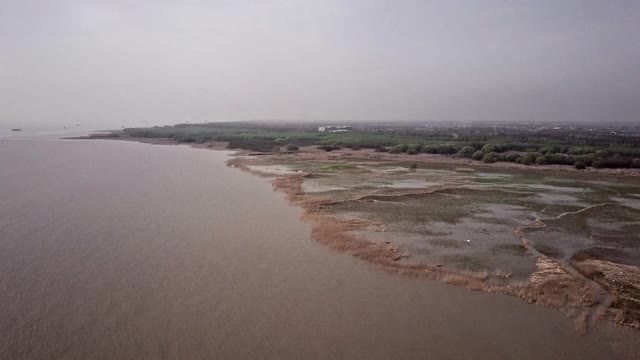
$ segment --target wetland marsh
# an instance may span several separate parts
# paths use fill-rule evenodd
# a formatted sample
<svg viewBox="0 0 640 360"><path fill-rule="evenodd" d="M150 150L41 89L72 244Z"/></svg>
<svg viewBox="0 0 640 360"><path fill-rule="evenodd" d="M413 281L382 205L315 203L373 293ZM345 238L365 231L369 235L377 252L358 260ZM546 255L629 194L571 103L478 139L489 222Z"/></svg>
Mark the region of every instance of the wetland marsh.
<svg viewBox="0 0 640 360"><path fill-rule="evenodd" d="M415 161L409 164L372 158L359 152L339 151L330 155L311 158L306 154L274 154L267 156L238 158L229 163L263 176L274 177L274 187L288 193L291 201L306 209L306 219L312 223L314 237L333 248L377 264L389 271L414 276L432 278L478 290L516 295L529 302L560 309L576 318L581 331L599 319L608 318L637 329L640 325L640 190L637 178L556 170L537 171L479 166Z"/></svg>

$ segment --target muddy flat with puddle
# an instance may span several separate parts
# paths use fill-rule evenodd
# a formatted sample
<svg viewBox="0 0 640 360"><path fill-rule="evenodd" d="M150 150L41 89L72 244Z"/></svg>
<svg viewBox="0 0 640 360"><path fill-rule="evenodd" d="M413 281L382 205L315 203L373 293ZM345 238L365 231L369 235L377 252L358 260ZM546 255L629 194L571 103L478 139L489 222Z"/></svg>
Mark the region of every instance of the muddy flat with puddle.
<svg viewBox="0 0 640 360"><path fill-rule="evenodd" d="M289 194L289 198L312 214L318 231L313 233L320 242L380 265L388 271L444 280L449 283L492 292L508 293L536 303L579 315L580 328L588 328L588 319L605 317L635 328L640 328L640 280L629 280L624 276L614 278L616 263L629 266L629 271L640 274L640 203L637 197L640 185L636 178L555 170L542 172L484 167L477 168L418 162L408 165L357 158L345 153L314 161L293 155L263 157L258 161L287 167L299 175L276 180L276 187ZM274 172L274 178L283 174ZM317 220L323 217L333 220Z"/></svg>

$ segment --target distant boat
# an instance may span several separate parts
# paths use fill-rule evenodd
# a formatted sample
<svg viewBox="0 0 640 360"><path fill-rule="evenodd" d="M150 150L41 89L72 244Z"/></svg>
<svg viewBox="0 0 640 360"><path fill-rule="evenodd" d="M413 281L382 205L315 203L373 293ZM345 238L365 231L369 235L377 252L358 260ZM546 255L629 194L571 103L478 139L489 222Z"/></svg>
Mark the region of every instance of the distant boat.
<svg viewBox="0 0 640 360"><path fill-rule="evenodd" d="M15 132L22 131L22 129L20 128L12 128L11 130Z"/></svg>

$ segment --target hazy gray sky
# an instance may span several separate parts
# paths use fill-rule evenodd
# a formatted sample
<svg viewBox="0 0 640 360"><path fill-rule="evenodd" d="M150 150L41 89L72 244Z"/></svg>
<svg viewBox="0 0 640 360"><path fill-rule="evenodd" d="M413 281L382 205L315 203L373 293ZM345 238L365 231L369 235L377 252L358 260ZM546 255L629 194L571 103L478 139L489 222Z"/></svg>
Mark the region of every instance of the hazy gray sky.
<svg viewBox="0 0 640 360"><path fill-rule="evenodd" d="M462 1L357 1L353 0L321 1L130 1L0 0L0 123L69 123L125 125L207 121L280 119L285 120L403 120L640 121L640 1L543 0L521 1L476 0Z"/></svg>

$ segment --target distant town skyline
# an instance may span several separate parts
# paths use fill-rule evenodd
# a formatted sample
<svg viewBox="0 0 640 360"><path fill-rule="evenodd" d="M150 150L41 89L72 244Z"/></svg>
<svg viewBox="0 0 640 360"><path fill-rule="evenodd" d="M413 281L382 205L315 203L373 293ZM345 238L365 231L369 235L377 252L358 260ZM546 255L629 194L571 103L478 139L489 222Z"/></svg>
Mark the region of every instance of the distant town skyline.
<svg viewBox="0 0 640 360"><path fill-rule="evenodd" d="M601 123L640 123L640 2L583 0L549 1L321 1L138 1L134 2L25 0L0 2L0 124L6 127L37 125L53 126L74 125L111 127L171 124L186 122L259 120L350 122L411 121Z"/></svg>

